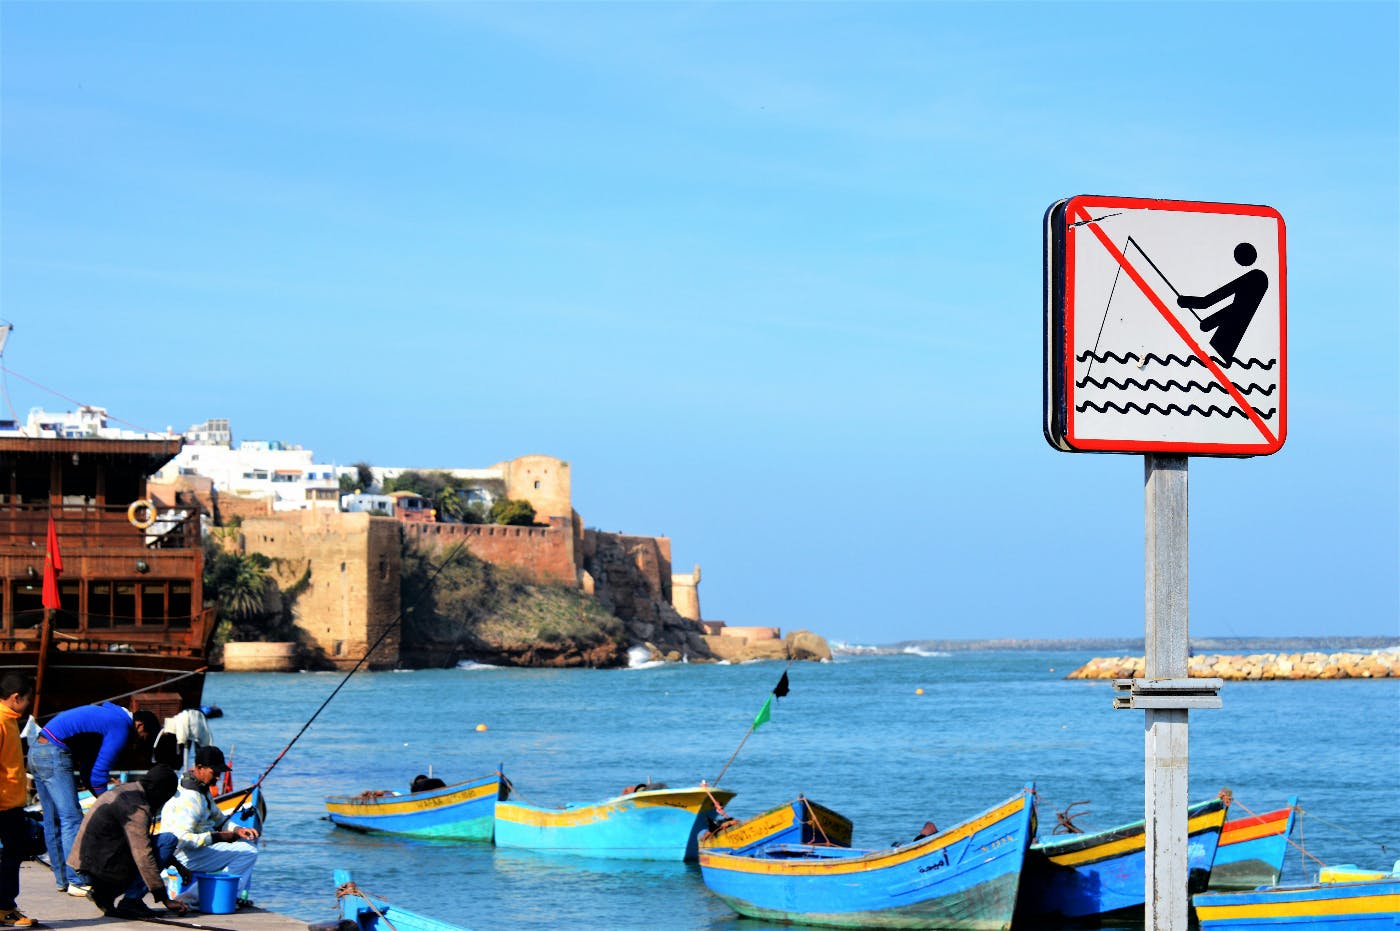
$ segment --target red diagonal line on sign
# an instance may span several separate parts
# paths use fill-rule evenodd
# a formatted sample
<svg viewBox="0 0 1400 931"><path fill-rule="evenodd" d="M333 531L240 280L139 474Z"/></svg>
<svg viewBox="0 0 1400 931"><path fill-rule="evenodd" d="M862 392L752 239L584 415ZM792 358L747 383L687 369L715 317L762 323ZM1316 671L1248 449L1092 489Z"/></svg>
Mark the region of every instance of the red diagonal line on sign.
<svg viewBox="0 0 1400 931"><path fill-rule="evenodd" d="M1077 211L1087 226L1113 258L1136 284L1149 301L1223 387L1270 444L1276 443L1276 438L1262 419L1220 367L1181 324L1128 261L1123 253L1119 250L1091 217L1083 206L1078 206Z"/></svg>

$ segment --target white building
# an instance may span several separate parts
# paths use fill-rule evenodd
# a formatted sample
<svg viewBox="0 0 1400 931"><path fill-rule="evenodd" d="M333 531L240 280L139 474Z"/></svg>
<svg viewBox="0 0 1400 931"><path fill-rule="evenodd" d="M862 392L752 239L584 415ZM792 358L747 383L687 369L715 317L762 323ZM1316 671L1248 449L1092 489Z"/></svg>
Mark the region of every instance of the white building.
<svg viewBox="0 0 1400 931"><path fill-rule="evenodd" d="M276 441L243 441L234 448L227 420L211 420L191 427L185 434L186 444L178 455L153 476L155 482L173 483L181 476L202 476L208 478L218 492L242 497L272 499L273 511L321 509L338 510L340 494L338 472L353 471L315 462L312 450Z"/></svg>
<svg viewBox="0 0 1400 931"><path fill-rule="evenodd" d="M126 439L172 438L176 435L168 431L164 433L125 429L110 425L106 408L92 406L82 406L73 412L50 412L38 407L30 409L25 425L18 425L11 421L0 423L0 432L36 438L85 439L89 438Z"/></svg>

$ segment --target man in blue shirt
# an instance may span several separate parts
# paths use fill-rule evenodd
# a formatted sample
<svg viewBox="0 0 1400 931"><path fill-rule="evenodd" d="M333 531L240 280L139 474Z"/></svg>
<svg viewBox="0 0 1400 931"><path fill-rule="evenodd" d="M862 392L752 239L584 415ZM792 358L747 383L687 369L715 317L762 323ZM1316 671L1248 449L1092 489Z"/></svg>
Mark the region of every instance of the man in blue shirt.
<svg viewBox="0 0 1400 931"><path fill-rule="evenodd" d="M78 782L74 779L75 759L80 765L81 775L94 796L100 796L107 788L111 769L124 749L135 740L150 746L159 730L159 721L150 711L140 710L134 713L109 702L98 705L87 705L61 712L42 726L29 752L29 767L42 808L48 857L59 891L82 897L90 890L88 879L66 864L83 815L78 800Z"/></svg>

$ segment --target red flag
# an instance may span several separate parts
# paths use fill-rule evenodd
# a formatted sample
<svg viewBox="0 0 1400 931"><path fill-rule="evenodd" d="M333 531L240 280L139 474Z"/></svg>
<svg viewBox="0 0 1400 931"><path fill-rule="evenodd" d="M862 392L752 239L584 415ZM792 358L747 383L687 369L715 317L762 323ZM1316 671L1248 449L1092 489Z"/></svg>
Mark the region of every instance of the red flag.
<svg viewBox="0 0 1400 931"><path fill-rule="evenodd" d="M58 610L61 606L57 580L63 569L55 523L50 514L48 521L42 600L42 604L45 609Z"/></svg>

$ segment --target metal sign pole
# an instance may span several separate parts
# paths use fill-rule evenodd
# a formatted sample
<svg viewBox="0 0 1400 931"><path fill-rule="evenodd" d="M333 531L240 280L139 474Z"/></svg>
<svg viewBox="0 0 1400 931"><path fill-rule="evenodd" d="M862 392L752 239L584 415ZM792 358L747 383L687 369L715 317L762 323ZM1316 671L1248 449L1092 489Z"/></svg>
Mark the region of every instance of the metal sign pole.
<svg viewBox="0 0 1400 931"><path fill-rule="evenodd" d="M1188 671L1188 457L1145 455L1145 679L1185 681ZM1146 896L1146 928L1150 931L1183 931L1187 928L1188 896L1187 822L1188 792L1188 711L1184 708L1147 708L1145 714Z"/></svg>

